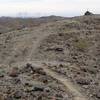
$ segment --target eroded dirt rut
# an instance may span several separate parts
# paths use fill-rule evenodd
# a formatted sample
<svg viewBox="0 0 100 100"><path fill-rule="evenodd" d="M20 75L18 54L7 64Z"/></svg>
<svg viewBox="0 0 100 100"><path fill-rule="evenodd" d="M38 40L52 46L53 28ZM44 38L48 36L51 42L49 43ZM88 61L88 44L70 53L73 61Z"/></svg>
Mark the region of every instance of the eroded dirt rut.
<svg viewBox="0 0 100 100"><path fill-rule="evenodd" d="M74 100L89 100L79 92L78 87L73 85L68 79L64 77L59 74L55 73L57 72L51 71L51 70L47 68L47 66L43 67L42 67L47 74L48 74L59 81L71 92L74 97Z"/></svg>

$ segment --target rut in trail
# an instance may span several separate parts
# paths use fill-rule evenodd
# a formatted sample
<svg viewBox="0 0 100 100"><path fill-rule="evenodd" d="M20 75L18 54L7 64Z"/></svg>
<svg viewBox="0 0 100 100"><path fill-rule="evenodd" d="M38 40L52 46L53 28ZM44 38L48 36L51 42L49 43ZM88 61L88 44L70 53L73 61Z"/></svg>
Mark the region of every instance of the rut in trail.
<svg viewBox="0 0 100 100"><path fill-rule="evenodd" d="M89 100L86 96L81 93L81 91L80 91L78 86L73 84L74 83L70 82L70 80L59 74L55 72L48 68L48 65L47 67L46 62L44 65L42 61L38 62L40 61L30 61L28 62L35 66L43 68L44 71L49 75L60 82L62 84L65 86L67 91L69 90L70 94L71 92L73 96L73 100ZM25 62L21 62L20 64L25 64ZM50 63L52 64L52 62L49 62ZM47 63L48 63L48 62L47 62Z"/></svg>
<svg viewBox="0 0 100 100"><path fill-rule="evenodd" d="M56 73L57 72L51 71L51 70L46 67L48 66L43 67L45 66L42 67L43 69L46 73L60 82L71 92L74 97L74 100L89 100L87 98L80 93L77 87L78 86L75 86L66 78L61 75Z"/></svg>
<svg viewBox="0 0 100 100"><path fill-rule="evenodd" d="M73 96L73 100L90 100L82 93L81 92L79 88L75 83L75 85L68 79L60 74L56 73L58 72L53 71L50 69L49 69L47 65L49 64L47 63L52 64L57 64L61 62L53 62L39 61L29 61L26 63L29 63L33 65L34 66L42 68L46 73L52 77L57 80L66 87L66 91L68 91L69 89L69 91ZM22 65L25 65L26 62L18 62L18 63L13 64L16 66Z"/></svg>

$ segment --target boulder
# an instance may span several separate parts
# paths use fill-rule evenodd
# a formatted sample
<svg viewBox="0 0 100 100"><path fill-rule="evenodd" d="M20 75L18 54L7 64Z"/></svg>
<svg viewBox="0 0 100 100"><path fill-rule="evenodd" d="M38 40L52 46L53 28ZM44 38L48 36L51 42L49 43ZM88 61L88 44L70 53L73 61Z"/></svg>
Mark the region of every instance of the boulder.
<svg viewBox="0 0 100 100"><path fill-rule="evenodd" d="M86 11L84 15L86 16L91 15L92 15L94 14L88 11Z"/></svg>

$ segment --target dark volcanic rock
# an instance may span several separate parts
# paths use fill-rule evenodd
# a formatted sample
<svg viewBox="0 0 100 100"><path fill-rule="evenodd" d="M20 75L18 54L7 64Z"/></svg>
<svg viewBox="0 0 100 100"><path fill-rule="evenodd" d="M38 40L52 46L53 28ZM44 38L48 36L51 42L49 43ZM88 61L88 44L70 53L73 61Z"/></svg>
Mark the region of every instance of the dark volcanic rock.
<svg viewBox="0 0 100 100"><path fill-rule="evenodd" d="M94 14L88 11L86 11L84 15L86 16L91 15L92 15Z"/></svg>
<svg viewBox="0 0 100 100"><path fill-rule="evenodd" d="M31 91L44 91L44 87L42 86L33 86L33 90Z"/></svg>
<svg viewBox="0 0 100 100"><path fill-rule="evenodd" d="M89 85L91 81L90 79L86 78L80 78L76 79L76 82L81 85Z"/></svg>

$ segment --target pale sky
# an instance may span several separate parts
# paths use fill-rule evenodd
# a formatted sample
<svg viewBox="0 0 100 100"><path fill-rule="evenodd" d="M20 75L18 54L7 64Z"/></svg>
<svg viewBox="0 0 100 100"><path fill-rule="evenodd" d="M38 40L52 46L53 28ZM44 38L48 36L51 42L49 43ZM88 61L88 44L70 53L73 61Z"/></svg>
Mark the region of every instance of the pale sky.
<svg viewBox="0 0 100 100"><path fill-rule="evenodd" d="M87 10L89 10L94 13L98 13L99 15L100 11L100 0L0 0L0 16L22 16L26 15L27 16L31 16L35 17L52 15L65 16L76 16L81 15Z"/></svg>

